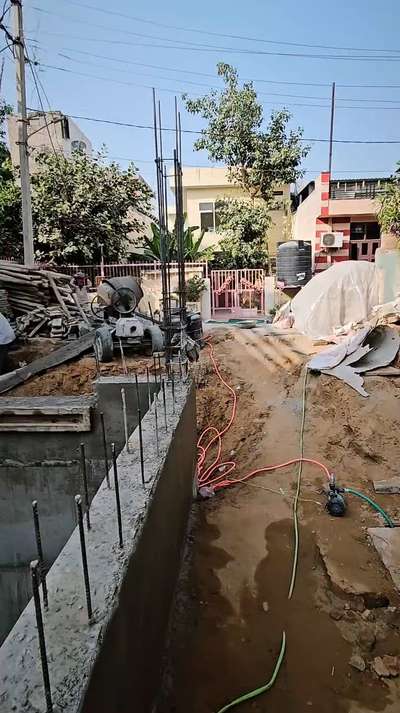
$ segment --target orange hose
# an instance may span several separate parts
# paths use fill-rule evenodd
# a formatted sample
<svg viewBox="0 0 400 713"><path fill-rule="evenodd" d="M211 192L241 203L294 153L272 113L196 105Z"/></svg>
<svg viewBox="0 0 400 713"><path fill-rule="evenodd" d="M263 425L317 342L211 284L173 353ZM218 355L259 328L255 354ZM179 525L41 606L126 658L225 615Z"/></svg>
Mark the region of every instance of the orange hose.
<svg viewBox="0 0 400 713"><path fill-rule="evenodd" d="M235 391L223 377L216 361L212 344L208 340L206 345L210 351L210 356L216 374L221 382L233 396L232 411L226 426L221 431L212 425L203 430L197 442L198 453L197 468L197 478L199 487L209 486L215 491L243 482L261 473L279 469L298 463L312 463L322 469L330 480L331 475L327 466L317 460L308 458L295 458L282 463L261 467L235 479L230 479L226 477L236 469L236 461L221 461L222 443L222 438L233 424L237 410L237 395ZM217 443L217 452L211 464L205 467L207 456L210 448ZM204 438L210 432L216 434L203 446ZM215 475L216 470L220 470L219 474Z"/></svg>

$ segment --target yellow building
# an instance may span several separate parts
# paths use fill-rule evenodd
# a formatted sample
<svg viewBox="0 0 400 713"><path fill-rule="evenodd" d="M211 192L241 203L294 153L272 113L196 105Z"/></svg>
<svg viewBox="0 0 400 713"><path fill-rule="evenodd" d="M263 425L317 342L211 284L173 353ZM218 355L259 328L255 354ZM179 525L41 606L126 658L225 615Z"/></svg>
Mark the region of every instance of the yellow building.
<svg viewBox="0 0 400 713"><path fill-rule="evenodd" d="M206 247L217 244L221 239L222 235L216 232L218 217L215 207L218 200L225 197L234 198L243 198L247 196L242 188L228 181L228 172L226 168L200 167L198 168L183 168L183 201L184 211L187 215L186 222L188 226L198 226L207 230L202 245ZM274 192L277 200L281 205L279 209L271 211L272 224L266 237L268 241L269 253L272 256L276 255L277 242L290 238L290 231L287 227L287 212L290 199L290 188L288 184L277 188ZM169 222L171 228L174 223L175 213L172 209L169 213ZM171 190L174 191L174 183L171 183Z"/></svg>

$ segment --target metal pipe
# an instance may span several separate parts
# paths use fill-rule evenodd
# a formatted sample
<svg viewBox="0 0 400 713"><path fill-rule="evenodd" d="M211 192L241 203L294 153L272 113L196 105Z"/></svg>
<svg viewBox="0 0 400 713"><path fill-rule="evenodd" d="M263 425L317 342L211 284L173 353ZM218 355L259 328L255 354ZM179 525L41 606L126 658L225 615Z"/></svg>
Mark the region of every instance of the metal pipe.
<svg viewBox="0 0 400 713"><path fill-rule="evenodd" d="M140 458L141 470L141 479L143 487L145 486L145 479L144 462L143 439L141 415L141 410L139 407L137 411L138 417L139 439Z"/></svg>
<svg viewBox="0 0 400 713"><path fill-rule="evenodd" d="M48 595L46 579L46 570L44 560L39 520L38 505L36 500L32 501L32 506L34 526L36 544L39 567L40 579L42 585L43 599L43 603L46 610L48 607Z"/></svg>
<svg viewBox="0 0 400 713"><path fill-rule="evenodd" d="M168 429L167 420L166 399L165 379L163 377L162 382L162 394L163 402L164 420L165 430L167 433Z"/></svg>
<svg viewBox="0 0 400 713"><path fill-rule="evenodd" d="M107 448L106 432L105 428L104 413L100 411L100 418L103 444L104 458L105 476L108 488L110 488L109 470L109 466Z"/></svg>
<svg viewBox="0 0 400 713"><path fill-rule="evenodd" d="M81 551L85 590L87 609L89 623L91 623L93 615L90 586L87 557L83 519L81 496L79 494L75 496L75 500L79 532Z"/></svg>
<svg viewBox="0 0 400 713"><path fill-rule="evenodd" d="M53 708L50 681L46 646L44 629L39 590L40 572L40 563L36 560L30 563L31 578L34 603L35 608L36 620L38 634L41 663L47 713L53 713Z"/></svg>
<svg viewBox="0 0 400 713"><path fill-rule="evenodd" d="M125 436L125 444L127 453L130 453L129 438L128 428L127 413L126 401L125 390L124 388L121 388L122 407L123 413L124 430Z"/></svg>
<svg viewBox="0 0 400 713"><path fill-rule="evenodd" d="M123 549L123 542L122 521L120 500L119 489L118 473L116 453L115 447L115 443L111 443L113 467L114 481L115 494L116 502L117 516L119 539L119 547Z"/></svg>
<svg viewBox="0 0 400 713"><path fill-rule="evenodd" d="M91 526L90 520L89 505L89 497L87 475L86 460L85 451L85 447L84 443L80 444L81 467L81 471L83 483L85 502L85 509L87 525L87 529L90 530Z"/></svg>

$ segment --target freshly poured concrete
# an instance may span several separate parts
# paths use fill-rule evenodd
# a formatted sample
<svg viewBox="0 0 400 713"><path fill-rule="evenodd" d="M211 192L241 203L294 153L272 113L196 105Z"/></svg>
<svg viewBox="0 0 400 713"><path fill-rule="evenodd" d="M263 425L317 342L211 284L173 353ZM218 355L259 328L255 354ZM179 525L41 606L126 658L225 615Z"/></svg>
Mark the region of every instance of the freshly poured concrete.
<svg viewBox="0 0 400 713"><path fill-rule="evenodd" d="M54 710L66 713L114 713L134 709L143 713L150 712L157 688L164 642L192 495L192 483L196 454L195 397L193 387L177 384L175 415L173 411L170 390L168 396L168 433L164 429L160 418L160 456L156 454L153 409L142 420L147 487L141 485L137 428L130 438L131 454L123 450L118 458L124 541L124 550L119 550L114 491L103 482L92 502L91 511L92 528L86 537L95 622L88 625L78 535L76 529L48 574L49 609L44 618ZM46 711L33 603L31 600L0 650L0 713L18 711L41 713Z"/></svg>

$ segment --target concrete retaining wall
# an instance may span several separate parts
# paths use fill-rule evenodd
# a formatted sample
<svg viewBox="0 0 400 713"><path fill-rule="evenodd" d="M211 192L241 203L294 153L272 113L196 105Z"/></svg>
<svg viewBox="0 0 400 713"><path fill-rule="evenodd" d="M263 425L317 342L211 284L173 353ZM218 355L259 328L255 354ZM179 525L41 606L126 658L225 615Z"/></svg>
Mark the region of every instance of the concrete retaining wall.
<svg viewBox="0 0 400 713"><path fill-rule="evenodd" d="M92 411L92 427L90 432L10 432L2 436L0 446L0 518L1 526L0 549L0 644L5 637L29 599L26 593L26 581L29 576L29 562L36 557L31 502L37 499L39 508L41 532L46 563L52 565L76 525L74 495L82 489L79 448L81 442L85 443L89 492L91 500L105 476L102 435L99 412L104 411L108 445L115 441L118 454L124 445L124 433L120 391L122 386L126 389L128 429L130 434L136 427L138 422L136 386L131 377L120 377L118 381L105 377L96 382L97 397L86 397ZM142 414L148 409L147 383L139 383ZM155 389L152 383L151 392Z"/></svg>
<svg viewBox="0 0 400 713"><path fill-rule="evenodd" d="M102 483L91 504L92 529L86 535L89 567L95 619L91 626L87 621L79 538L75 530L51 569L47 579L49 594L49 611L43 613L54 707L64 713L119 713L131 710L150 713L157 692L163 647L191 502L196 451L195 393L189 385L177 384L175 414L170 389L168 395L168 432L160 428L160 455L156 455L153 408L142 420L145 455L145 472L148 483L144 490L141 484L137 428L130 437L131 455L124 448L118 458L124 539L124 550L118 548L114 491ZM29 713L46 711L33 603L31 600L0 650L0 713L9 713L13 710Z"/></svg>

